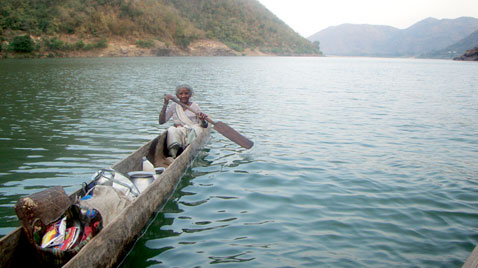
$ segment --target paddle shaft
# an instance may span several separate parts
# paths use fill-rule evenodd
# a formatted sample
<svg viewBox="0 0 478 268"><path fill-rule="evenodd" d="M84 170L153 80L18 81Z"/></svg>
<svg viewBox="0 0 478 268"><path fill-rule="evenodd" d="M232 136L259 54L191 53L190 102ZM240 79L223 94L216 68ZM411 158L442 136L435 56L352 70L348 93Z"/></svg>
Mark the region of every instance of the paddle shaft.
<svg viewBox="0 0 478 268"><path fill-rule="evenodd" d="M205 120L210 123L214 125L214 129L230 140L247 149L248 149L252 147L254 143L232 128L226 124L222 122L218 121L219 122L215 122L208 117L206 116ZM189 106L185 104L180 102L177 98L172 98L171 100L185 108L191 110L194 114L198 115L199 113L190 108Z"/></svg>

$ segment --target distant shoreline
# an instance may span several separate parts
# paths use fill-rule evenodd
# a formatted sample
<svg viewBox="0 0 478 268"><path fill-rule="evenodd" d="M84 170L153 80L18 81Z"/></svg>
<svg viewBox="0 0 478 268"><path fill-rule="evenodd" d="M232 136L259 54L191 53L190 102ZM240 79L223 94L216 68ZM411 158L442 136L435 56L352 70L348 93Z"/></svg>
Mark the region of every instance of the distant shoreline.
<svg viewBox="0 0 478 268"><path fill-rule="evenodd" d="M215 40L202 39L193 41L185 49L172 44L150 39L146 41L140 40L135 42L129 39L119 38L112 37L108 39L88 39L84 40L72 35L65 35L61 37L34 37L30 36L35 48L30 52L15 52L4 49L0 50L0 59L45 58L90 58L113 57L147 57L170 56L306 56L319 57L324 55L318 54L296 54L286 55L262 52L259 48L253 49L248 48L243 51L235 51L222 42ZM39 45L45 40L54 40L47 45L56 49L41 47L39 50ZM10 44L4 41L2 45L5 49Z"/></svg>

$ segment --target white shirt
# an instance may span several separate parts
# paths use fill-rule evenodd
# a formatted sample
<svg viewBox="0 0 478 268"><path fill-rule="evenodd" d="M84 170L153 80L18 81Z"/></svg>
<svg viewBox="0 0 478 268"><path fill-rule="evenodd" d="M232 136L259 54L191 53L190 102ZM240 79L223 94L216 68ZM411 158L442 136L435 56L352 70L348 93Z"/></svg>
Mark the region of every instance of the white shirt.
<svg viewBox="0 0 478 268"><path fill-rule="evenodd" d="M170 118L173 117L173 121L175 125L183 125L183 124L179 119L177 114L176 113L176 103L173 103L167 108L165 116L166 117L166 121L169 121ZM188 109L184 111L186 112L185 113L189 119L193 122L197 124L201 123L199 119L197 118L196 114L191 111ZM199 105L194 102L193 101L189 107L198 113L201 112Z"/></svg>

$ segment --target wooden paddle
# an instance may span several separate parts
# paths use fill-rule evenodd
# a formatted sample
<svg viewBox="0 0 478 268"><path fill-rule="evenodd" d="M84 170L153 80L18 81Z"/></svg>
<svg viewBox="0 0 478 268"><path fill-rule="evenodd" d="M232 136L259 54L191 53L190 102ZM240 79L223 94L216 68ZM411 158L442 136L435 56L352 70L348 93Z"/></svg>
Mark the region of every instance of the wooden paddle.
<svg viewBox="0 0 478 268"><path fill-rule="evenodd" d="M206 117L206 121L214 125L214 129L220 133L227 138L241 146L247 149L250 149L253 145L254 143L232 128L223 122L217 121L216 122L212 120L208 117ZM175 98L171 99L171 100L185 108L188 109L197 115L198 113L192 109L188 106L182 103L178 100L178 99Z"/></svg>

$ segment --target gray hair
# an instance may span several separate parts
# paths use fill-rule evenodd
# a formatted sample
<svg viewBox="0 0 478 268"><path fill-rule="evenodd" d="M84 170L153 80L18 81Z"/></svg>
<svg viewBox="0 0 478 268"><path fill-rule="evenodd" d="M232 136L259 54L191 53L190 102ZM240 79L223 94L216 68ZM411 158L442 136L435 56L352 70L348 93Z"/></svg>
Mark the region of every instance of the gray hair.
<svg viewBox="0 0 478 268"><path fill-rule="evenodd" d="M176 92L175 90L176 95L178 94L179 90L183 88L189 91L190 95L192 96L194 93L193 89L190 85L186 84L180 84L182 85L178 85L176 88Z"/></svg>

